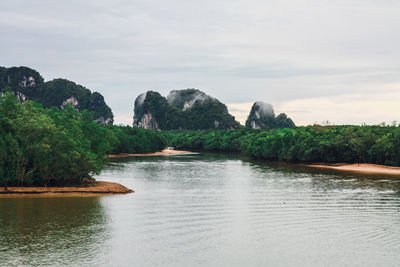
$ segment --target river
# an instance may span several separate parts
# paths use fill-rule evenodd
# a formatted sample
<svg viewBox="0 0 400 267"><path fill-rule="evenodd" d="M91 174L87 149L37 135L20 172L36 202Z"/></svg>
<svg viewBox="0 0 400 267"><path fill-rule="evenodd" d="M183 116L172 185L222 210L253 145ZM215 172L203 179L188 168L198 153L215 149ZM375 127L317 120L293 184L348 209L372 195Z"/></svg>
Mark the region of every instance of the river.
<svg viewBox="0 0 400 267"><path fill-rule="evenodd" d="M115 159L97 179L107 181L117 182L135 190L135 194L85 197L45 197L37 196L0 198L0 266L24 265L117 266L399 266L400 259L400 179L388 176L345 173L329 170L320 170L286 164L270 163L253 161L236 155L218 154L192 154L184 155Z"/></svg>

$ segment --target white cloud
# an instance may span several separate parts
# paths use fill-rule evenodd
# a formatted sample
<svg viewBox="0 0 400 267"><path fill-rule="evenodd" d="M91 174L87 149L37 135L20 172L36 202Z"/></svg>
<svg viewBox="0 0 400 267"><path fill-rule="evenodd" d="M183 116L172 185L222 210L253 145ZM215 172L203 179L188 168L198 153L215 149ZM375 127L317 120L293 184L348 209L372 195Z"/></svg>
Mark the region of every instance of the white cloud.
<svg viewBox="0 0 400 267"><path fill-rule="evenodd" d="M400 92L395 92L384 94L378 92L370 94L354 94L335 96L293 100L277 104L277 110L285 110L290 117L299 125L307 125L315 123L320 123L327 120L334 124L378 124L382 122L390 123L393 121L400 121L400 111L399 107L400 101Z"/></svg>
<svg viewBox="0 0 400 267"><path fill-rule="evenodd" d="M310 99L331 99L345 95L357 95L360 101L369 101L367 96L379 94L391 100L393 90L400 91L400 15L400 2L395 0L249 0L159 1L155 0L141 1L78 0L64 1L41 0L34 2L26 0L2 0L0 4L0 52L1 64L7 66L24 65L37 69L47 80L59 77L70 79L104 95L117 118L127 118L125 114L132 113L134 99L145 90L156 90L165 96L171 89L198 88L226 103L245 103L261 100L271 103L278 109L283 102L301 106L300 102ZM311 112L308 117L303 117L304 112L293 113L292 117L297 117L299 121L319 121L319 117L332 118L328 110L316 105L317 113ZM356 123L367 122L370 117L383 116L378 109L376 115L368 113L351 119ZM347 108L349 113L355 110L352 104L341 108Z"/></svg>
<svg viewBox="0 0 400 267"><path fill-rule="evenodd" d="M384 94L377 92L370 94L353 94L325 97L319 97L300 99L280 102L274 105L275 113L285 113L295 121L296 125L303 126L328 121L332 124L354 124L359 125L364 123L373 125L384 122L389 124L395 121L400 122L400 91L395 91ZM252 103L234 103L228 105L229 111L235 116L237 120L244 124L250 112Z"/></svg>

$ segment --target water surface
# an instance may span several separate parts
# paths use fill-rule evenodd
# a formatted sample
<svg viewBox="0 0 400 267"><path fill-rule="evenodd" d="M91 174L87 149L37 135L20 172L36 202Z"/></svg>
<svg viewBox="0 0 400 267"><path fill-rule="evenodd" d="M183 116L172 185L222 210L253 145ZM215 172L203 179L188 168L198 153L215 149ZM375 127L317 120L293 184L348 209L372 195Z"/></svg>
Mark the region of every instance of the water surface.
<svg viewBox="0 0 400 267"><path fill-rule="evenodd" d="M319 170L291 165L251 161L234 155L211 154L117 159L96 179L117 182L136 190L135 194L97 197L50 197L0 198L0 265L59 265L132 266L398 266L400 259L400 179L389 176L343 173L331 170Z"/></svg>

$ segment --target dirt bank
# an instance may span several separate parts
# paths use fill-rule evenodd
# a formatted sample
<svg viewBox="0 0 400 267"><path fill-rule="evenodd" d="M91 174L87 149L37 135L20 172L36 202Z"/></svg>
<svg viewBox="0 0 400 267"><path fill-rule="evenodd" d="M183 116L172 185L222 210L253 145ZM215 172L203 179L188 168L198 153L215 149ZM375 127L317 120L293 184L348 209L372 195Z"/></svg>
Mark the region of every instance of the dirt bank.
<svg viewBox="0 0 400 267"><path fill-rule="evenodd" d="M191 153L190 151L174 150L166 149L161 151L152 153L134 154L125 153L117 154L111 154L110 153L109 158L119 158L128 157L132 157L139 156L137 157L150 156L160 156L171 155L175 155L182 154Z"/></svg>
<svg viewBox="0 0 400 267"><path fill-rule="evenodd" d="M130 193L134 192L134 191L122 185L117 183L109 182L96 181L94 185L86 186L71 186L49 187L8 187L8 190L6 192L4 187L0 187L0 194L6 194L4 195L13 194L69 194L74 195L85 194L123 194Z"/></svg>
<svg viewBox="0 0 400 267"><path fill-rule="evenodd" d="M306 164L302 165L304 166L318 168L331 169L343 171L348 171L361 173L372 174L378 174L399 175L400 177L400 167L395 167L373 164L369 164L363 163L361 164Z"/></svg>

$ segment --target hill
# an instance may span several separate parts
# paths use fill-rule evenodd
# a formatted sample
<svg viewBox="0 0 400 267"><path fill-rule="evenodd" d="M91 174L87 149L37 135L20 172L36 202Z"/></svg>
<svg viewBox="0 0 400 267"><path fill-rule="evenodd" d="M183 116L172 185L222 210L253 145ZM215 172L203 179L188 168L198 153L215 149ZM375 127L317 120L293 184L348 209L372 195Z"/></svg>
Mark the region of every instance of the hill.
<svg viewBox="0 0 400 267"><path fill-rule="evenodd" d="M282 113L276 116L272 105L259 101L254 103L251 110L245 125L247 128L258 129L266 129L289 128L294 128L295 126L294 122L284 113Z"/></svg>
<svg viewBox="0 0 400 267"><path fill-rule="evenodd" d="M236 122L234 117L230 115L225 104L197 89L187 89L183 90L174 90L169 93L167 97L162 96L157 92L149 91L136 97L134 111L134 126L155 130L189 130L212 129L235 129L240 128L240 124Z"/></svg>
<svg viewBox="0 0 400 267"><path fill-rule="evenodd" d="M71 81L64 79L56 79L45 82L40 73L33 69L26 67L12 67L10 68L0 67L0 92L4 93L7 90L11 90L16 96L19 102L23 102L27 100L34 100L41 104L46 108L54 106L58 108L63 109L67 103L71 103L77 110L87 110L94 113L94 119L101 124L113 124L113 114L109 106L105 103L104 98L99 92L92 92L88 89Z"/></svg>

